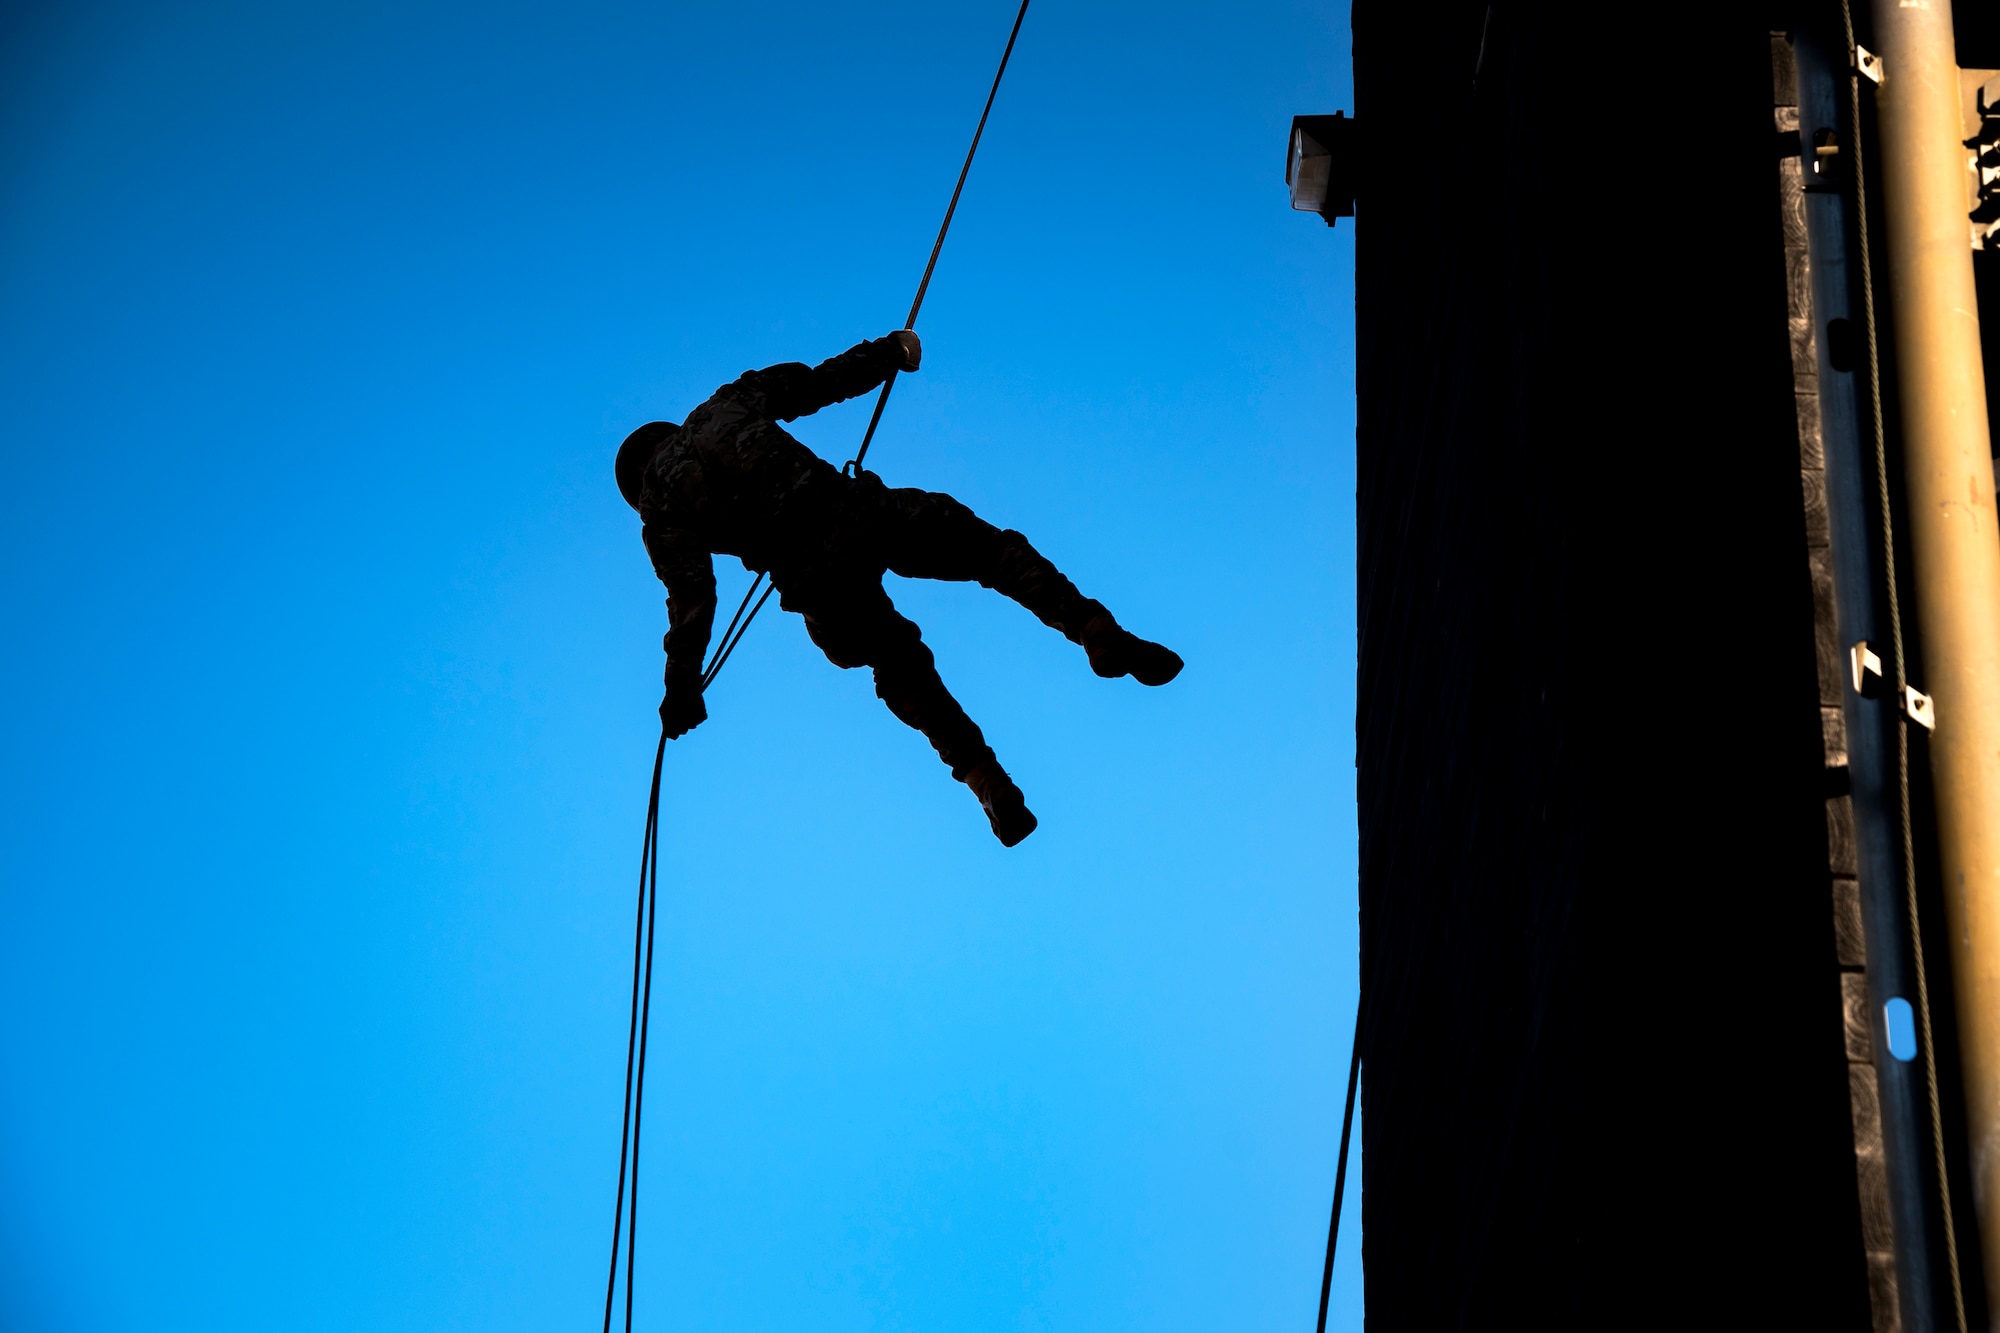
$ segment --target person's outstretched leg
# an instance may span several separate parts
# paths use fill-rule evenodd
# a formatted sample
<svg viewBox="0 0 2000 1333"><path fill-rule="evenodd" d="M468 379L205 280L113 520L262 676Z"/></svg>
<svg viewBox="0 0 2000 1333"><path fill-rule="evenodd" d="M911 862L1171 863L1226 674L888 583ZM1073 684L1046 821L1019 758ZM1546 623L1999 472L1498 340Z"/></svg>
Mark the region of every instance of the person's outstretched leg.
<svg viewBox="0 0 2000 1333"><path fill-rule="evenodd" d="M901 576L956 581L975 581L1019 603L1044 623L1086 649L1094 673L1109 679L1130 674L1145 685L1163 685L1178 675L1184 664L1172 651L1125 631L1102 604L1088 598L1018 531L997 529L949 495L914 489L887 489L870 473L855 484L868 501L883 564Z"/></svg>
<svg viewBox="0 0 2000 1333"><path fill-rule="evenodd" d="M895 611L877 576L853 571L773 570L782 608L802 614L811 638L834 664L843 668L872 666L877 694L895 716L927 737L955 778L969 786L984 808L994 833L1005 846L1014 846L1034 831L1038 822L975 724L944 685L918 627Z"/></svg>

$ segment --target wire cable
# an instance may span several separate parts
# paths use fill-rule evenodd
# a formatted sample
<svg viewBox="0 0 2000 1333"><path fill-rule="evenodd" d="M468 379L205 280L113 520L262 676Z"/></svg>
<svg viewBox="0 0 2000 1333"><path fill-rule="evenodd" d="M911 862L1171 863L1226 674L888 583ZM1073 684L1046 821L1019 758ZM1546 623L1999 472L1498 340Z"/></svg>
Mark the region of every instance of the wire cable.
<svg viewBox="0 0 2000 1333"><path fill-rule="evenodd" d="M1922 1039L1934 1154L1947 1263L1958 1333L1968 1333L1945 1146L1917 888L1912 807L1910 792L1908 719L1901 714L1908 692L1894 545L1893 507L1889 480L1863 146L1859 61L1849 0L1842 0L1841 10L1847 46L1855 196L1877 483L1890 636L1898 710L1897 729L1903 875L1917 993L1917 1011Z"/></svg>

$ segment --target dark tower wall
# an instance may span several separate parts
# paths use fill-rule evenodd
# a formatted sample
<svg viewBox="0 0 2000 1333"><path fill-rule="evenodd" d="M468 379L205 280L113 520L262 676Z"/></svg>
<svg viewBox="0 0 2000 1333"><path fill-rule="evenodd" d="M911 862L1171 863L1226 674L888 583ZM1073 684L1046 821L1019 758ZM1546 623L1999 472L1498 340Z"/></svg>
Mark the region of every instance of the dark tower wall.
<svg viewBox="0 0 2000 1333"><path fill-rule="evenodd" d="M1358 728L1364 1000L1364 1258L1371 1329L1686 1327L1865 1329L1870 1324L1831 914L1820 711L1776 181L1769 15L1742 8L1356 0L1355 113L1369 151L1358 210L1360 678Z"/></svg>

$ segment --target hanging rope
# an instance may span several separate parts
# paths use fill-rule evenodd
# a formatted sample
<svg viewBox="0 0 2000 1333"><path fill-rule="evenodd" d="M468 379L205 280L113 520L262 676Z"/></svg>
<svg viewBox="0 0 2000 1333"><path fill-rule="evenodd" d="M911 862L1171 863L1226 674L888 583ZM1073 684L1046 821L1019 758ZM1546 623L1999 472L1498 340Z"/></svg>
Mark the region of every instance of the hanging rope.
<svg viewBox="0 0 2000 1333"><path fill-rule="evenodd" d="M1351 1132L1361 1060L1361 1042L1362 1022L1365 1004L1358 1004L1337 1160L1336 1179L1318 1310L1317 1333L1325 1333L1335 1261L1338 1230L1342 1211Z"/></svg>
<svg viewBox="0 0 2000 1333"><path fill-rule="evenodd" d="M747 591L708 666L701 677L704 691L716 676L747 632L750 623L775 590L774 586L766 586L748 616L744 618L744 608L750 605L750 597L757 592L764 575L760 572ZM731 637L732 629L736 633Z"/></svg>
<svg viewBox="0 0 2000 1333"><path fill-rule="evenodd" d="M639 1146L643 1101L644 1068L650 1012L654 932L657 904L659 791L667 736L663 728L656 750L642 851L634 940L632 993L617 1194L603 1330L610 1333L618 1285L621 1234L626 1245L625 1330L630 1333L633 1313L632 1259L636 1246Z"/></svg>
<svg viewBox="0 0 2000 1333"><path fill-rule="evenodd" d="M621 1240L624 1248L624 1333L631 1333L633 1318L633 1267L636 1254L640 1141L649 1028L657 907L660 788L667 737L663 728L654 759L642 853L635 926L632 991L616 1206L602 1333L611 1333L619 1283ZM1030 1L1022 1L904 327L913 330ZM776 588L765 584L766 573L759 571L727 625L701 677L704 691L714 680ZM887 403L896 375L892 371L881 390L858 452L842 471L849 476L858 474Z"/></svg>
<svg viewBox="0 0 2000 1333"><path fill-rule="evenodd" d="M904 327L913 331L974 159L1030 1L1022 0L997 70ZM722 645L702 681L705 689L742 638L769 595L768 588L739 626L737 622L767 575L758 572L730 624L737 632L733 640L725 629ZM843 476L858 476L896 381L897 372L892 370L882 385L856 456L843 466Z"/></svg>
<svg viewBox="0 0 2000 1333"><path fill-rule="evenodd" d="M1028 7L1029 0L1022 0L971 143L904 327L913 330L990 113ZM857 455L842 470L849 475L858 474L897 377L893 370L883 384Z"/></svg>

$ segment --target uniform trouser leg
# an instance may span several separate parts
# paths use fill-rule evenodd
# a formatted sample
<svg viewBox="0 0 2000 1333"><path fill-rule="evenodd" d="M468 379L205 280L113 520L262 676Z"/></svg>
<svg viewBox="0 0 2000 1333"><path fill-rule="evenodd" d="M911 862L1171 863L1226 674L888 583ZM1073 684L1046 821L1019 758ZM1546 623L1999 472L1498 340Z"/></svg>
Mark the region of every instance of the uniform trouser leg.
<svg viewBox="0 0 2000 1333"><path fill-rule="evenodd" d="M1012 599L1072 641L1080 643L1083 628L1096 616L1108 614L1101 604L1089 599L1018 531L997 529L950 496L916 489L886 489L873 482L872 537L883 564L903 577L977 582Z"/></svg>
<svg viewBox="0 0 2000 1333"><path fill-rule="evenodd" d="M996 760L981 731L946 688L936 670L934 656L921 639L919 627L897 612L881 584L880 574L854 570L793 570L781 568L771 571L783 608L803 615L809 635L834 664L843 668L872 667L877 694L896 717L925 735L956 778L963 779L971 769Z"/></svg>

